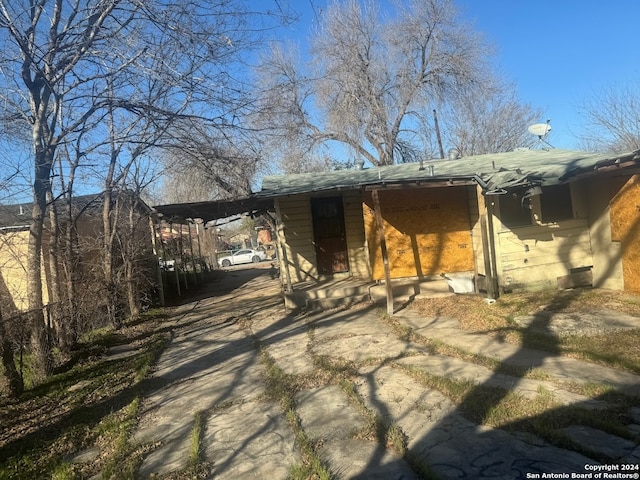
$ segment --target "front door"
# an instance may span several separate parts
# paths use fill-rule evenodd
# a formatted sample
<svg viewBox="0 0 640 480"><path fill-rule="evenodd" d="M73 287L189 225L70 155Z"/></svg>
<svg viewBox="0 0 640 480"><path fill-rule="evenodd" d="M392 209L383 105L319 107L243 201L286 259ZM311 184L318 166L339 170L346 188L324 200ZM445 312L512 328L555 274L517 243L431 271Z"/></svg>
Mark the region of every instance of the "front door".
<svg viewBox="0 0 640 480"><path fill-rule="evenodd" d="M341 197L328 197L326 198L312 198L311 203L316 254L319 274L330 274L348 271L348 262L343 204Z"/></svg>

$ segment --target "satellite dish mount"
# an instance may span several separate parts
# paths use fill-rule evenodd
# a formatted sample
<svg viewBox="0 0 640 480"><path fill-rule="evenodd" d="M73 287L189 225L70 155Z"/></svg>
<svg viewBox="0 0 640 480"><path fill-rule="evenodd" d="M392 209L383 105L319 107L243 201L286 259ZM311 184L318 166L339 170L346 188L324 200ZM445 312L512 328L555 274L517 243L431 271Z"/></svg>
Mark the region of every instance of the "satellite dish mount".
<svg viewBox="0 0 640 480"><path fill-rule="evenodd" d="M545 140L546 137L551 130L550 119L547 119L546 123L534 124L528 127L528 132L538 137L538 144L542 145L542 149L555 148Z"/></svg>

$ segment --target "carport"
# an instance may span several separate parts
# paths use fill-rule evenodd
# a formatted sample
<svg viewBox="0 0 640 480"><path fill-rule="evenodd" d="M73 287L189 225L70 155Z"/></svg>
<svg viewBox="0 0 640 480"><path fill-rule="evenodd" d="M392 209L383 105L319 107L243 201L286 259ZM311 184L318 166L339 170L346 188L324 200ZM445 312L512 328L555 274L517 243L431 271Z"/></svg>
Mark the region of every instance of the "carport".
<svg viewBox="0 0 640 480"><path fill-rule="evenodd" d="M240 199L168 204L153 206L154 217L151 221L152 241L154 256L163 260L163 268L157 268L160 302L163 306L168 285L174 287L179 297L185 290L201 281L202 274L206 264L203 264L200 249L200 241L208 223L218 220L244 216L255 217L266 213L270 219L274 219L269 213L274 211L274 203L272 198L257 197L253 195ZM180 268L168 266L165 245L167 238L177 244L180 257Z"/></svg>

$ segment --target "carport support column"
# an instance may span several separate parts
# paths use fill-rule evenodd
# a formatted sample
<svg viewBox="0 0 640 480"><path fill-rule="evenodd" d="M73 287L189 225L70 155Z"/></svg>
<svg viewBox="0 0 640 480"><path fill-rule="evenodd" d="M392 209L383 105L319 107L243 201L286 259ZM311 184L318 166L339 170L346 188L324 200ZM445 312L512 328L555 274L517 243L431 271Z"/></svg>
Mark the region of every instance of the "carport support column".
<svg viewBox="0 0 640 480"><path fill-rule="evenodd" d="M155 269L157 276L159 299L160 306L164 307L165 305L164 289L162 269L161 268L158 259L159 258L157 246L156 228L152 217L149 215L149 221L151 237L152 249L154 257L154 261ZM164 254L162 258L164 261ZM159 239L162 241L162 238ZM161 226L160 231L161 233Z"/></svg>
<svg viewBox="0 0 640 480"><path fill-rule="evenodd" d="M377 226L377 233L380 246L384 269L386 289L387 314L392 317L394 313L393 298L389 262L383 223L378 193L378 189L372 189L372 196L374 207L374 214Z"/></svg>

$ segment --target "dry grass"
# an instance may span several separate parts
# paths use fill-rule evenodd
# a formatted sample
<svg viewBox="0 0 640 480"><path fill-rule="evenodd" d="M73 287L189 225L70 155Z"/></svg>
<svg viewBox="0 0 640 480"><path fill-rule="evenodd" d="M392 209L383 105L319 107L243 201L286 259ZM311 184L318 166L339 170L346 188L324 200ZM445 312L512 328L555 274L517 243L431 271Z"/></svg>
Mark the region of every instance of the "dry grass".
<svg viewBox="0 0 640 480"><path fill-rule="evenodd" d="M167 343L168 336L156 333L160 324L154 317L147 317L142 321L124 328L111 337L110 343L136 345L135 355L114 361L105 355L106 349L95 348L103 343L104 335L88 339L80 346L91 355L80 355L77 363L28 391L17 402L3 398L0 402L0 468L0 478L30 479L37 478L87 478L101 471L106 474L117 470L121 478L133 478L133 471L140 452L127 441L138 412L140 396L146 391L145 378ZM74 454L92 447L99 449L100 453L94 460L80 464L69 464L68 459Z"/></svg>
<svg viewBox="0 0 640 480"><path fill-rule="evenodd" d="M473 331L482 331L513 326L513 318L520 315L543 315L561 311L566 313L589 312L606 309L640 317L640 297L623 292L591 289L577 289L573 290L549 290L506 294L502 296L493 304L488 304L483 297L474 295L462 295L416 300L413 305L414 310L428 316L445 316L459 318L463 329Z"/></svg>
<svg viewBox="0 0 640 480"><path fill-rule="evenodd" d="M552 314L561 312L573 314L590 313L606 310L639 317L638 323L640 327L640 297L623 292L588 289L578 289L563 291L552 290L502 295L495 304L489 304L480 296L469 295L424 299L414 302L413 309L425 316L441 316L457 318L461 329L469 331L486 333L513 344L557 352L562 355L589 361L640 374L640 328L622 331L605 331L595 334L591 333L553 336L529 331L514 320L519 316L534 315L541 319L549 319Z"/></svg>

